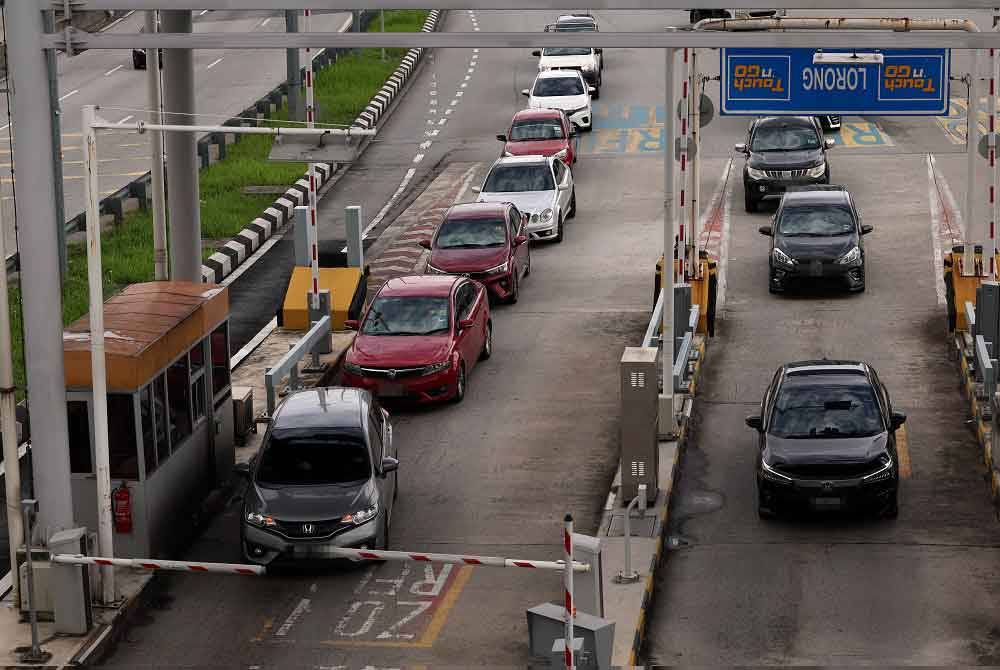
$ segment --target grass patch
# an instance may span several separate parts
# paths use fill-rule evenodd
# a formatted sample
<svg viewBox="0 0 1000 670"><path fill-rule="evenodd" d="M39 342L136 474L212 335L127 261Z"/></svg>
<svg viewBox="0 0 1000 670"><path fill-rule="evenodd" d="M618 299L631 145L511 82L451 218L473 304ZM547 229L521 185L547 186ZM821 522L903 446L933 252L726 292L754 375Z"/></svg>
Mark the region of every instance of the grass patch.
<svg viewBox="0 0 1000 670"><path fill-rule="evenodd" d="M307 168L306 163L272 162L267 159L273 139L267 136L244 135L239 142L226 146L226 158L200 170L201 226L203 240L228 240L274 202L272 195L244 195L242 189L246 186L288 186L303 176ZM387 49L384 62L379 49L363 49L345 56L315 75L315 93L320 123L350 125L402 59L406 49ZM125 216L121 225L102 236L102 249L105 298L129 284L153 280L152 217L148 211L136 211ZM68 251L68 272L63 288L63 324L69 324L89 311L85 244L70 244ZM15 380L19 399L24 396L25 374L20 289L13 285L10 289L11 319ZM400 10L385 12L386 32L418 32L426 19L427 11ZM267 122L275 125L287 120L287 108L283 107ZM380 31L377 16L369 25L369 32ZM214 251L208 246L203 253L204 259Z"/></svg>

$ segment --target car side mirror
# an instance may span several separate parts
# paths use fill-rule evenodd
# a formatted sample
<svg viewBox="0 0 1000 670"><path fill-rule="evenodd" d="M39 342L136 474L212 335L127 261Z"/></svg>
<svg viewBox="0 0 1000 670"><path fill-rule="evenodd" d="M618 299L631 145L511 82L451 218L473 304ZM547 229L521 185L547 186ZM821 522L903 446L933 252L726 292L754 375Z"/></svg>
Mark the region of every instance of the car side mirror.
<svg viewBox="0 0 1000 670"><path fill-rule="evenodd" d="M773 236L773 227L769 225L759 226L758 230L760 234L771 237Z"/></svg>
<svg viewBox="0 0 1000 670"><path fill-rule="evenodd" d="M530 94L529 89L523 89L521 92L522 95L527 97L531 95Z"/></svg>
<svg viewBox="0 0 1000 670"><path fill-rule="evenodd" d="M747 152L747 145L743 143L739 143L734 145L734 150L739 153L743 153L746 154Z"/></svg>
<svg viewBox="0 0 1000 670"><path fill-rule="evenodd" d="M874 228L872 225L866 224L862 224L861 229L861 234L864 235L868 234L872 232L873 232Z"/></svg>
<svg viewBox="0 0 1000 670"><path fill-rule="evenodd" d="M597 93L597 91L596 87L592 86L588 86L588 92L591 96Z"/></svg>
<svg viewBox="0 0 1000 670"><path fill-rule="evenodd" d="M245 480L249 481L251 476L250 463L246 462L235 463L234 470L235 474L239 477Z"/></svg>
<svg viewBox="0 0 1000 670"><path fill-rule="evenodd" d="M751 415L746 417L745 422L747 426L759 432L762 431L762 417L759 415Z"/></svg>
<svg viewBox="0 0 1000 670"><path fill-rule="evenodd" d="M431 250L431 240L427 239L421 239L418 243L419 245L425 249Z"/></svg>
<svg viewBox="0 0 1000 670"><path fill-rule="evenodd" d="M891 418L892 429L895 430L901 427L906 421L907 417L905 413L893 411Z"/></svg>
<svg viewBox="0 0 1000 670"><path fill-rule="evenodd" d="M496 134L496 139L502 142L507 142L507 136L504 134Z"/></svg>
<svg viewBox="0 0 1000 670"><path fill-rule="evenodd" d="M528 238L524 235L519 235L515 237L514 242L515 246L520 246L527 242Z"/></svg>
<svg viewBox="0 0 1000 670"><path fill-rule="evenodd" d="M825 139L824 142L824 148L828 150L833 148L836 144L835 140L833 139Z"/></svg>
<svg viewBox="0 0 1000 670"><path fill-rule="evenodd" d="M471 188L471 191L474 193L481 193L481 187L475 186Z"/></svg>
<svg viewBox="0 0 1000 670"><path fill-rule="evenodd" d="M359 326L359 321L355 319L349 319L344 321L344 327L348 330L357 330Z"/></svg>
<svg viewBox="0 0 1000 670"><path fill-rule="evenodd" d="M397 471L399 466L399 462L396 458L388 457L383 457L380 464L380 476L384 477L393 472Z"/></svg>
<svg viewBox="0 0 1000 670"><path fill-rule="evenodd" d="M533 51L532 52L532 56L537 57L541 57L541 51L539 50L535 50Z"/></svg>
<svg viewBox="0 0 1000 670"><path fill-rule="evenodd" d="M468 329L473 327L476 322L472 319L463 319L458 322L458 329L463 330Z"/></svg>

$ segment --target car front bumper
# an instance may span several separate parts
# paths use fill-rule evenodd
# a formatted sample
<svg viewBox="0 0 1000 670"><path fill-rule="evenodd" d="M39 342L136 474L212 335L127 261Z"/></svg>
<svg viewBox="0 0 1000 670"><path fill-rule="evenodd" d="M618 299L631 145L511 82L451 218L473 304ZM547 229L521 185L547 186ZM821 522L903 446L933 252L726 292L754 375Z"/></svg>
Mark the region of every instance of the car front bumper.
<svg viewBox="0 0 1000 670"><path fill-rule="evenodd" d="M394 379L364 375L346 371L342 371L342 384L346 386L365 389L387 402L395 400L413 402L420 404L441 402L453 398L456 392L458 372L454 365L445 370L428 375L398 377Z"/></svg>
<svg viewBox="0 0 1000 670"><path fill-rule="evenodd" d="M811 511L860 511L865 510L880 511L891 505L898 488L898 480L895 476L882 482L866 483L859 478L839 480L793 479L791 483L779 484L763 478L758 471L757 484L761 505L775 513L784 510Z"/></svg>
<svg viewBox="0 0 1000 670"><path fill-rule="evenodd" d="M324 560L352 560L329 554L329 548L375 548L383 517L381 513L377 518L362 525L340 533L330 538L317 539L291 538L251 525L244 520L241 533L243 554L246 560L255 564L266 565L289 562Z"/></svg>
<svg viewBox="0 0 1000 670"><path fill-rule="evenodd" d="M840 283L851 289L858 289L864 285L865 281L864 264L861 260L848 264L842 264L831 261L801 261L793 266L775 263L772 258L770 265L769 281L773 290L786 290L795 284L799 284L807 281L822 281Z"/></svg>
<svg viewBox="0 0 1000 670"><path fill-rule="evenodd" d="M755 201L774 200L780 200L789 187L827 184L827 173L820 177L768 178L758 180L751 178L744 173L744 188L747 194Z"/></svg>

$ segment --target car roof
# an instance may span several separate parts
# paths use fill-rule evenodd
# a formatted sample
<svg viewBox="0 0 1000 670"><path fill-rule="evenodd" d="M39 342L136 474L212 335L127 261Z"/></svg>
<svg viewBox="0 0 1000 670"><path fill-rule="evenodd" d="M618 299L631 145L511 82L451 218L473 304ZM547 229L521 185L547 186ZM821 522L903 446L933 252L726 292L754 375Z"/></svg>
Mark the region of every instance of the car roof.
<svg viewBox="0 0 1000 670"><path fill-rule="evenodd" d="M382 286L378 293L378 297L386 296L395 297L415 296L424 297L445 297L449 296L455 283L465 278L449 275L409 275L390 279Z"/></svg>
<svg viewBox="0 0 1000 670"><path fill-rule="evenodd" d="M271 431L278 432L285 430L312 429L360 429L363 425L362 417L371 401L369 392L362 389L339 387L320 387L297 391L287 395L277 409L271 424Z"/></svg>
<svg viewBox="0 0 1000 670"><path fill-rule="evenodd" d="M870 367L864 362L845 360L807 360L805 361L790 362L783 365L786 376L828 375L833 374L844 374L866 376Z"/></svg>
<svg viewBox="0 0 1000 670"><path fill-rule="evenodd" d="M766 126L804 126L815 127L816 123L814 117L808 116L771 116L759 118L755 123L757 127Z"/></svg>
<svg viewBox="0 0 1000 670"><path fill-rule="evenodd" d="M541 79L554 78L578 78L581 76L578 70L570 69L552 69L539 72L537 78Z"/></svg>
<svg viewBox="0 0 1000 670"><path fill-rule="evenodd" d="M508 203L499 202L483 203L476 202L474 203L464 203L456 204L450 207L445 214L445 220L452 218L474 219L481 218L485 219L502 217L506 214Z"/></svg>
<svg viewBox="0 0 1000 670"><path fill-rule="evenodd" d="M535 119L546 119L554 117L562 118L563 111L550 108L529 108L518 111L514 116L512 121Z"/></svg>
<svg viewBox="0 0 1000 670"><path fill-rule="evenodd" d="M531 164L549 163L552 158L541 155L534 154L530 155L510 156L501 157L496 160L493 167L500 165Z"/></svg>
<svg viewBox="0 0 1000 670"><path fill-rule="evenodd" d="M845 186L822 186L794 188L787 190L782 199L782 208L813 205L848 205L850 201L849 193Z"/></svg>

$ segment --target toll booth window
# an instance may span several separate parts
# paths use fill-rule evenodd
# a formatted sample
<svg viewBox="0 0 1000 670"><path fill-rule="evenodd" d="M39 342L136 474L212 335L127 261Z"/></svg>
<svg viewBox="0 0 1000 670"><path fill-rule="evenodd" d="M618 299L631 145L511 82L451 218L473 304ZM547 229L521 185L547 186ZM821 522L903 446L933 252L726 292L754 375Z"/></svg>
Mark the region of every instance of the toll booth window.
<svg viewBox="0 0 1000 670"><path fill-rule="evenodd" d="M152 391L153 418L154 422L157 460L161 464L169 457L170 449L168 436L167 419L166 387L164 375L160 375L151 383Z"/></svg>
<svg viewBox="0 0 1000 670"><path fill-rule="evenodd" d="M89 409L87 401L67 401L67 410L71 473L92 474L93 470L91 448Z"/></svg>
<svg viewBox="0 0 1000 670"><path fill-rule="evenodd" d="M148 385L140 391L140 410L142 429L142 437L145 472L146 477L153 473L157 467L156 458L154 430L152 396L152 386Z"/></svg>
<svg viewBox="0 0 1000 670"><path fill-rule="evenodd" d="M213 390L213 396L217 396L230 385L230 362L228 328L228 323L222 323L211 335L212 380Z"/></svg>
<svg viewBox="0 0 1000 670"><path fill-rule="evenodd" d="M135 419L133 396L129 394L108 394L107 399L108 421L109 461L110 477L117 479L137 480L139 474Z"/></svg>
<svg viewBox="0 0 1000 670"><path fill-rule="evenodd" d="M192 432L190 387L189 382L189 369L187 356L183 356L167 369L167 378L168 404L170 428L170 438L173 449L177 449L183 440L187 438Z"/></svg>
<svg viewBox="0 0 1000 670"><path fill-rule="evenodd" d="M194 345L189 354L191 369L192 378L204 370L204 352L206 341L204 340Z"/></svg>

